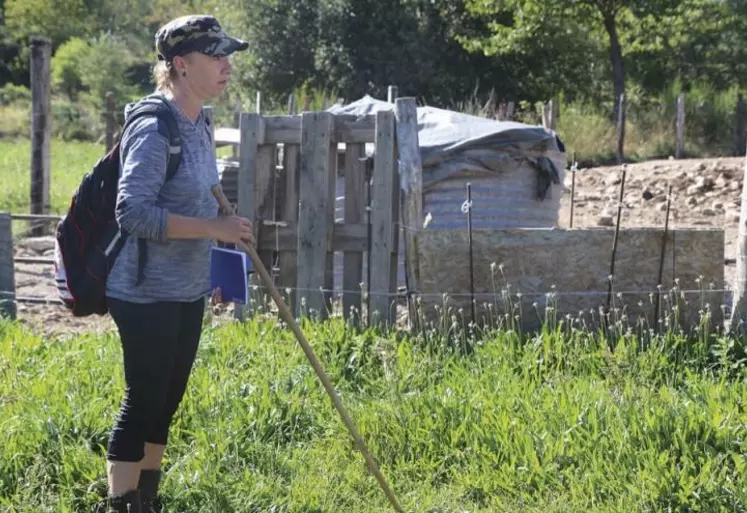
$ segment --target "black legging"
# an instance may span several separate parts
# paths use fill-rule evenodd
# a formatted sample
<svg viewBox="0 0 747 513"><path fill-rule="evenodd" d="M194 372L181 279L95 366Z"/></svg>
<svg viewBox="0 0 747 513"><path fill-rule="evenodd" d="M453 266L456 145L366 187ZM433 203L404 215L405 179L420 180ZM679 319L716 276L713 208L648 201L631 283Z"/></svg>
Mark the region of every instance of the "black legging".
<svg viewBox="0 0 747 513"><path fill-rule="evenodd" d="M108 460L136 462L143 458L145 442L166 445L171 421L183 397L199 343L205 304L204 298L193 303L166 302L142 304L121 301L108 298L110 313L119 330L123 353L126 388L119 414L109 439L107 454Z"/></svg>

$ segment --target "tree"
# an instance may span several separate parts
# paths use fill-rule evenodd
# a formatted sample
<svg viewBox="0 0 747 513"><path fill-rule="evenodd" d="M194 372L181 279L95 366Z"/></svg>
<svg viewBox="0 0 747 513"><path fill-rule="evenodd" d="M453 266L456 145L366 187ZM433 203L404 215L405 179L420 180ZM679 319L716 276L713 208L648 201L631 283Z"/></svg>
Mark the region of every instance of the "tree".
<svg viewBox="0 0 747 513"><path fill-rule="evenodd" d="M574 55L590 62L586 53L580 52L584 45L578 43L584 39L606 43L614 92L613 118L618 119L618 100L625 91L624 55L619 32L619 24L623 18L628 22L646 17L653 18L660 17L668 13L680 3L676 0L467 0L468 11L490 18L491 35L487 38L461 38L467 47L493 54L505 54L516 53L532 55L550 46L560 56L567 58Z"/></svg>

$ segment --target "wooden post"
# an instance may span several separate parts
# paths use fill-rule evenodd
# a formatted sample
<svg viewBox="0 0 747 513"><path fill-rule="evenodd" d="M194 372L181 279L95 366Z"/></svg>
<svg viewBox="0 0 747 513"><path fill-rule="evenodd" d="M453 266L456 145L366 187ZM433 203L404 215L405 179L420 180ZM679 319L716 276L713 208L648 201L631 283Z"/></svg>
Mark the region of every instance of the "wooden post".
<svg viewBox="0 0 747 513"><path fill-rule="evenodd" d="M262 95L261 91L257 91L256 94L256 113L261 115L262 113Z"/></svg>
<svg viewBox="0 0 747 513"><path fill-rule="evenodd" d="M623 92L618 99L618 108L617 131L617 158L618 164L622 164L624 157L625 120L625 96Z"/></svg>
<svg viewBox="0 0 747 513"><path fill-rule="evenodd" d="M422 163L419 146L416 102L414 98L398 98L396 102L395 112L397 123L396 129L399 164L400 189L403 197L402 220L405 245L405 255L407 279L409 288L408 292L419 290L420 282L419 256L417 235L422 226L423 220L423 204ZM416 321L417 313L410 304L410 321Z"/></svg>
<svg viewBox="0 0 747 513"><path fill-rule="evenodd" d="M684 93L680 93L677 98L676 128L676 143L675 158L680 159L684 156L685 132L685 98Z"/></svg>
<svg viewBox="0 0 747 513"><path fill-rule="evenodd" d="M740 156L744 155L743 151L747 143L745 139L745 119L744 99L742 93L739 93L736 106L735 117L734 140L734 150L733 152L734 156Z"/></svg>
<svg viewBox="0 0 747 513"><path fill-rule="evenodd" d="M388 85L388 92L387 99L388 103L394 103L396 99L398 96L398 86L394 85L390 85L389 87Z"/></svg>
<svg viewBox="0 0 747 513"><path fill-rule="evenodd" d="M394 317L390 307L390 285L391 259L393 243L393 228L392 189L395 185L394 151L395 137L394 112L384 110L376 112L376 125L375 148L371 210L371 258L371 281L369 285L371 309L368 313L370 326L385 323L392 324Z"/></svg>
<svg viewBox="0 0 747 513"><path fill-rule="evenodd" d="M255 221L255 181L257 166L257 155L259 142L264 138L261 132L260 115L251 113L242 113L239 122L240 127L239 166L237 174L237 200L238 204L237 215ZM240 320L244 320L251 310L251 305L244 305L236 304L235 309L235 317ZM258 233L256 222L253 229Z"/></svg>
<svg viewBox="0 0 747 513"><path fill-rule="evenodd" d="M48 214L50 201L49 192L50 168L51 111L50 94L50 77L51 43L49 39L41 37L32 37L30 41L31 61L31 70L30 70L32 105L30 205L32 214ZM44 234L48 227L46 223L40 223L32 227L31 236L39 236Z"/></svg>
<svg viewBox="0 0 747 513"><path fill-rule="evenodd" d="M12 320L16 319L15 289L13 240L12 233L12 219L10 214L4 212L0 214L0 315L4 316Z"/></svg>
<svg viewBox="0 0 747 513"><path fill-rule="evenodd" d="M296 300L298 311L295 316L315 314L321 319L326 319L325 299L321 289L325 284L325 273L327 265L327 251L331 243L332 227L328 222L328 202L335 200L329 197L329 178L330 146L333 128L333 118L331 113L323 112L306 112L302 115L301 152L299 183L299 193L300 197L298 223L297 266L298 273L297 278L298 296Z"/></svg>
<svg viewBox="0 0 747 513"><path fill-rule="evenodd" d="M106 152L108 153L114 145L114 134L116 129L115 110L115 100L112 92L107 92L106 97L106 112L105 116L106 126L105 142Z"/></svg>
<svg viewBox="0 0 747 513"><path fill-rule="evenodd" d="M547 103L543 105L543 126L549 130L556 131L557 127L557 119L559 110L556 100L551 98Z"/></svg>
<svg viewBox="0 0 747 513"><path fill-rule="evenodd" d="M509 121L513 120L515 105L513 101L509 101L507 105L506 112L506 120Z"/></svg>
<svg viewBox="0 0 747 513"><path fill-rule="evenodd" d="M730 316L728 330L734 333L738 330L746 330L745 322L747 322L747 157L743 167L743 184L741 198L741 205L737 241L737 252L735 281L733 285L733 293L731 313Z"/></svg>
<svg viewBox="0 0 747 513"><path fill-rule="evenodd" d="M290 93L289 95L288 106L288 114L291 115L295 115L296 113L296 101L294 93Z"/></svg>

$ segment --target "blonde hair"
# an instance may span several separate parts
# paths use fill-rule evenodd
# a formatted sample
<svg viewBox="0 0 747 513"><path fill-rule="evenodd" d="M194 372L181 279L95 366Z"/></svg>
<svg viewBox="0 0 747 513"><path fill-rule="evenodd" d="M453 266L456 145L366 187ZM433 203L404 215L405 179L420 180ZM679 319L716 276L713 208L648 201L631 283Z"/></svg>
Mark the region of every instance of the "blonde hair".
<svg viewBox="0 0 747 513"><path fill-rule="evenodd" d="M156 90L160 92L165 92L172 89L176 78L176 70L173 66L169 66L167 62L163 61L159 61L153 68L153 77L156 83Z"/></svg>

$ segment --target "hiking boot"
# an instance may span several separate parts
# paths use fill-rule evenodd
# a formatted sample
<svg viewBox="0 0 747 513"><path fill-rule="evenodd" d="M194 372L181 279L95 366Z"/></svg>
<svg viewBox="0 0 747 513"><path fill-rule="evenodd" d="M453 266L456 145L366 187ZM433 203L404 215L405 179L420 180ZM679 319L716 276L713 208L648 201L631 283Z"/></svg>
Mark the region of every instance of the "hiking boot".
<svg viewBox="0 0 747 513"><path fill-rule="evenodd" d="M160 513L160 505L158 499L158 489L161 478L161 471L157 469L141 470L138 486L140 494L141 513Z"/></svg>
<svg viewBox="0 0 747 513"><path fill-rule="evenodd" d="M111 496L108 497L108 506L107 513L141 513L140 500L140 494L138 490L133 490L128 492Z"/></svg>

